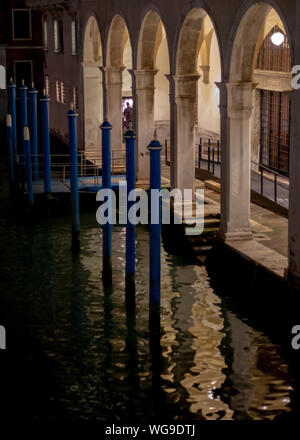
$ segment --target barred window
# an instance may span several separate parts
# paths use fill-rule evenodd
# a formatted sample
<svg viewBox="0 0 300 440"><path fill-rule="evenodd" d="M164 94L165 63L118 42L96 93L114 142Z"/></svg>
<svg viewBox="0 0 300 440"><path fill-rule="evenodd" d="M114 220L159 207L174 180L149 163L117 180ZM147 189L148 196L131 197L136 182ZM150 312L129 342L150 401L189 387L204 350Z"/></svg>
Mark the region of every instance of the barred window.
<svg viewBox="0 0 300 440"><path fill-rule="evenodd" d="M290 49L287 37L281 29L276 25L272 29L267 36L263 42L259 51L256 65L256 69L283 72L291 72L291 58ZM278 46L272 42L272 36L277 33L281 33L284 37L283 43Z"/></svg>
<svg viewBox="0 0 300 440"><path fill-rule="evenodd" d="M57 52L62 52L63 50L63 27L62 20L59 20L55 19L54 22L54 51Z"/></svg>
<svg viewBox="0 0 300 440"><path fill-rule="evenodd" d="M74 87L73 90L73 100L74 110L78 111L79 106L78 105L78 92L77 88Z"/></svg>
<svg viewBox="0 0 300 440"><path fill-rule="evenodd" d="M64 103L65 105L65 91L64 84L62 81L60 84L61 89L60 91L61 103Z"/></svg>
<svg viewBox="0 0 300 440"><path fill-rule="evenodd" d="M57 102L61 102L61 95L60 86L60 82L58 81L56 81L56 98Z"/></svg>
<svg viewBox="0 0 300 440"><path fill-rule="evenodd" d="M45 91L47 96L50 97L50 84L49 77L47 74L45 77Z"/></svg>

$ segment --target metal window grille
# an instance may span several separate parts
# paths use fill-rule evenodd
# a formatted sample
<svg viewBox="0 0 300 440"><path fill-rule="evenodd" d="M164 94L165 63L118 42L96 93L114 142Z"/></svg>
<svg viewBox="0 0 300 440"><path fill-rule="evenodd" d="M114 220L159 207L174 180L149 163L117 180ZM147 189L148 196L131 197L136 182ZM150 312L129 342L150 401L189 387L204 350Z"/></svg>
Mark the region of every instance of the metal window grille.
<svg viewBox="0 0 300 440"><path fill-rule="evenodd" d="M60 84L60 93L61 103L65 103L65 91L64 84L62 81Z"/></svg>
<svg viewBox="0 0 300 440"><path fill-rule="evenodd" d="M49 77L47 74L45 77L45 88L46 94L49 98L50 96L50 84Z"/></svg>
<svg viewBox="0 0 300 440"><path fill-rule="evenodd" d="M256 65L256 69L283 72L291 72L291 58L290 49L287 37L284 33L284 41L282 45L278 46L273 44L271 38L274 33L278 32L283 33L281 29L277 26L274 26L265 39L262 44L259 52Z"/></svg>
<svg viewBox="0 0 300 440"><path fill-rule="evenodd" d="M261 90L261 137L260 160L260 164L271 169L277 171L280 175L289 176L289 155L290 133L290 102L287 94L285 93L263 90Z"/></svg>
<svg viewBox="0 0 300 440"><path fill-rule="evenodd" d="M56 98L57 102L61 102L61 95L60 82L58 81L56 81Z"/></svg>
<svg viewBox="0 0 300 440"><path fill-rule="evenodd" d="M77 88L73 88L73 101L74 109L78 111L79 106L78 105L78 92Z"/></svg>

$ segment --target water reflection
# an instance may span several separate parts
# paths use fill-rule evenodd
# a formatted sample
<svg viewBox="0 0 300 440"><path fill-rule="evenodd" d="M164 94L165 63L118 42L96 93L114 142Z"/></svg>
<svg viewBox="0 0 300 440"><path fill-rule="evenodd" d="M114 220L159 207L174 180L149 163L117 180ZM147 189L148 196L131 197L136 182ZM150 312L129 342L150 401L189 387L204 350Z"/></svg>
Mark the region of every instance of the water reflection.
<svg viewBox="0 0 300 440"><path fill-rule="evenodd" d="M149 336L149 235L146 229L137 227L135 304L126 300L125 277L125 228L115 227L113 233L113 289L102 287L101 232L96 226L94 216L82 217L81 253L73 257L70 251L69 221L52 221L47 224L28 227L15 226L9 230L1 225L0 234L1 245L4 250L0 256L0 262L4 270L2 279L5 289L0 298L0 306L9 304L10 319L13 323L15 310L21 311L39 343L32 348L29 355L34 362L42 353L51 364L51 374L48 378L48 390L45 397L52 404L47 417L90 420L129 419L147 420L153 416L167 416L171 419L271 419L289 410L292 388L287 365L278 353L278 347L270 342L267 336L255 330L228 309L212 288L205 267L196 266L186 258L171 255L162 248L162 271L161 338ZM38 407L28 402L28 413L37 418L42 417ZM9 361L12 366L21 360L13 353ZM31 378L30 386L34 389L38 384ZM23 363L30 362L25 352ZM44 375L42 363L40 374Z"/></svg>

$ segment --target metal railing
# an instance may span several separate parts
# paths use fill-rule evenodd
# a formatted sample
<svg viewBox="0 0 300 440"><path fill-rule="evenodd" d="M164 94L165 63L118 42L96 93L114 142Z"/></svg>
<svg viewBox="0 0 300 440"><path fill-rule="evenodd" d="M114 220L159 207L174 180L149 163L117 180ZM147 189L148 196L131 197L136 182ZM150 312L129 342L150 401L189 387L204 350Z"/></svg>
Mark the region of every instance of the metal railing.
<svg viewBox="0 0 300 440"><path fill-rule="evenodd" d="M220 143L219 139L207 138L201 137L199 143L196 148L195 157L196 168L201 169L204 161L204 165L210 173L215 174L215 164L220 165L221 161L221 150Z"/></svg>
<svg viewBox="0 0 300 440"><path fill-rule="evenodd" d="M282 187L288 191L289 190L288 185L283 183L282 180L282 175L279 173L271 169L260 164L259 163L260 183L260 193L261 195L265 195L265 179L267 179L273 183L273 188L274 202L277 203L278 199L278 187Z"/></svg>
<svg viewBox="0 0 300 440"><path fill-rule="evenodd" d="M91 178L94 185L99 185L102 170L102 156L99 150L78 151L78 178ZM70 171L69 154L51 154L51 178L54 180L59 180L64 182L70 179ZM126 154L125 150L112 150L111 155L111 166L112 174L121 174L126 172ZM31 155L32 163L33 164L37 158L38 165L36 174L33 166L33 176L37 179L43 179L44 171L43 155ZM17 155L17 164L21 166L24 164L24 155Z"/></svg>
<svg viewBox="0 0 300 440"><path fill-rule="evenodd" d="M215 165L221 165L221 147L219 139L201 137L199 144L196 144L195 155L195 168L202 169L200 168L204 167L210 172L215 173ZM171 165L171 161L170 146L167 140L165 140L165 164L169 166Z"/></svg>

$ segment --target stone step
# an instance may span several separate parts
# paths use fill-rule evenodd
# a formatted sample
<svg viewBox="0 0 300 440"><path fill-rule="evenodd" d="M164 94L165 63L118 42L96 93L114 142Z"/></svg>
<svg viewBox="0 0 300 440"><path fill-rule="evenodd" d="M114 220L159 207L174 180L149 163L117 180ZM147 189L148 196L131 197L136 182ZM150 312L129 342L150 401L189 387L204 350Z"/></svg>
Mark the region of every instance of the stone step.
<svg viewBox="0 0 300 440"><path fill-rule="evenodd" d="M204 254L211 251L212 247L212 245L200 245L196 246L192 246L192 250L197 254L201 254L204 253Z"/></svg>

